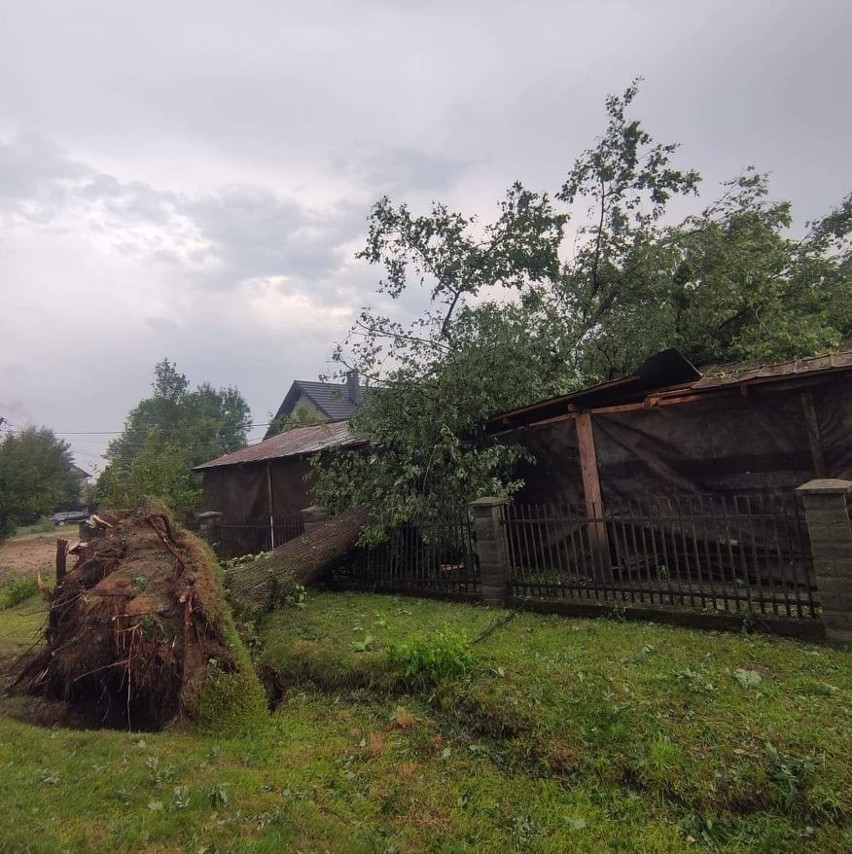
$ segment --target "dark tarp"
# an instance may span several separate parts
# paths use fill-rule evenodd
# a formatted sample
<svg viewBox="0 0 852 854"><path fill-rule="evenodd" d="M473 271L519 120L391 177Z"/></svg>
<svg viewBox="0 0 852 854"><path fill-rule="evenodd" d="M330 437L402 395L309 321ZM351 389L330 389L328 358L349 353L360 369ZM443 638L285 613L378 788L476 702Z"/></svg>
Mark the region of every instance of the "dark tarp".
<svg viewBox="0 0 852 854"><path fill-rule="evenodd" d="M625 499L636 500L687 493L710 495L737 495L775 490L789 491L816 476L802 395L798 389L773 390L752 388L746 398L737 391L700 400L617 413L591 413L603 502ZM537 463L523 465L520 474L527 484L516 497L518 503L556 503L584 504L576 429L573 419L549 424L520 428L502 436L502 442L519 442L531 451ZM838 378L810 389L816 413L826 467L824 476L852 479L852 378Z"/></svg>
<svg viewBox="0 0 852 854"><path fill-rule="evenodd" d="M306 479L310 471L309 461L301 457L288 457L271 461L214 467L203 470L204 478L203 497L205 510L214 510L222 513L227 517L246 520L267 519L272 514L276 519L297 516L301 510L311 505L310 484ZM271 474L272 488L272 508L270 512L268 490L267 465Z"/></svg>
<svg viewBox="0 0 852 854"><path fill-rule="evenodd" d="M619 412L591 412L601 492L613 562L623 563L617 552L622 547L645 536L673 554L683 553L688 541L694 543L692 559L724 549L740 562L744 556L763 578L804 580L808 555L806 531L792 490L817 476L852 479L852 377L836 377L804 391L813 401L825 470L819 473L801 388L751 388L744 397L738 389L685 402ZM537 461L523 464L519 473L526 483L514 500L519 505L564 505L555 516L575 520L557 539L585 537L585 501L575 420L519 428L503 435L500 440L525 445ZM553 528L535 524L523 549L533 563L554 548ZM624 523L615 520L638 516L641 520Z"/></svg>

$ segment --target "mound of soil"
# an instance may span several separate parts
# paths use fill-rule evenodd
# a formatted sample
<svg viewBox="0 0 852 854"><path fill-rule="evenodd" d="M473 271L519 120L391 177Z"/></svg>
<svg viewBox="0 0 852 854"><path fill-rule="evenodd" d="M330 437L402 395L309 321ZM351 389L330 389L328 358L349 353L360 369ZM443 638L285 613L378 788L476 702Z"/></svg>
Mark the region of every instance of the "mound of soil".
<svg viewBox="0 0 852 854"><path fill-rule="evenodd" d="M46 645L22 664L16 682L18 689L64 701L96 725L158 730L177 721L197 722L227 714L228 703L242 704L244 711L263 706L262 690L233 626L232 618L223 596L220 571L213 554L204 544L178 526L165 510L144 505L131 512L101 513L102 523L53 594L45 633Z"/></svg>

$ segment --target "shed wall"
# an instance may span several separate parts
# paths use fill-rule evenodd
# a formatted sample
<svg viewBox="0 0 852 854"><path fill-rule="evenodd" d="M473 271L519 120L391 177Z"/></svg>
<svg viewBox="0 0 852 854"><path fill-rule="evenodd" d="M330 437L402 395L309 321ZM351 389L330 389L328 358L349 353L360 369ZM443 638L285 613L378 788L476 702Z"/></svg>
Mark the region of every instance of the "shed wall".
<svg viewBox="0 0 852 854"><path fill-rule="evenodd" d="M236 465L222 466L204 470L203 497L205 510L217 510L228 516L248 520L266 518L270 515L266 461ZM292 457L269 462L272 484L272 514L277 518L297 515L299 511L311 505L310 492L311 487L309 462L304 458Z"/></svg>

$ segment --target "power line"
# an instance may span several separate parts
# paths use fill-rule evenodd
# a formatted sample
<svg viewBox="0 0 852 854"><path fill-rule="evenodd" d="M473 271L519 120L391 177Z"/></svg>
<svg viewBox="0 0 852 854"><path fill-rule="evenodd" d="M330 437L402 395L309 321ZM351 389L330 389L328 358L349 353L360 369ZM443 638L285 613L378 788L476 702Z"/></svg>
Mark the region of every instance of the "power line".
<svg viewBox="0 0 852 854"><path fill-rule="evenodd" d="M157 425L143 428L141 425L134 429L143 432L149 432L160 430L165 433L186 433L200 431L211 431L221 429L214 425L201 425L186 427L164 427ZM90 436L113 435L122 435L126 433L126 429L114 431L61 431L51 428L54 434L62 436ZM329 423L329 418L300 421L291 423L293 427L300 427L317 426ZM250 423L243 428L247 431L270 426L276 421ZM285 418L284 424L289 423Z"/></svg>
<svg viewBox="0 0 852 854"><path fill-rule="evenodd" d="M57 435L64 436L86 436L109 435L123 435L127 430L107 431L60 431L53 428L52 432ZM160 430L164 432L176 433L202 431L216 430L221 428L214 426L204 426L184 427L180 428L174 427L151 426L147 431ZM261 423L253 423L246 426L246 430L262 427L268 427L273 422L263 422Z"/></svg>

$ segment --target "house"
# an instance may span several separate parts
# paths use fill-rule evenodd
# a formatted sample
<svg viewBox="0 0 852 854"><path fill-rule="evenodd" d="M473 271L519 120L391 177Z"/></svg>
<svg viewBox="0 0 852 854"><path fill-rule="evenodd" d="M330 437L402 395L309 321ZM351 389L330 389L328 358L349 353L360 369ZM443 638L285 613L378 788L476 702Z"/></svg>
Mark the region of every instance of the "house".
<svg viewBox="0 0 852 854"><path fill-rule="evenodd" d="M251 520L291 517L310 505L310 457L323 450L335 447L358 448L369 444L366 436L351 433L347 420L341 420L295 428L195 467L203 476L203 498L205 510L218 512L232 518Z"/></svg>
<svg viewBox="0 0 852 854"><path fill-rule="evenodd" d="M710 366L699 371L674 349L650 357L633 375L495 415L486 424L486 433L504 442L521 443L537 462L524 464L519 473L526 483L515 499L523 503L562 503L584 506L590 515L601 516L608 503L682 494L729 496L792 490L811 478L852 478L852 351L757 366L736 364Z"/></svg>
<svg viewBox="0 0 852 854"><path fill-rule="evenodd" d="M326 421L342 421L348 419L363 402L363 390L360 385L358 372L353 370L346 373L346 380L343 384L296 380L292 384L281 405L275 415L264 437L268 439L280 432L284 424L313 424Z"/></svg>

